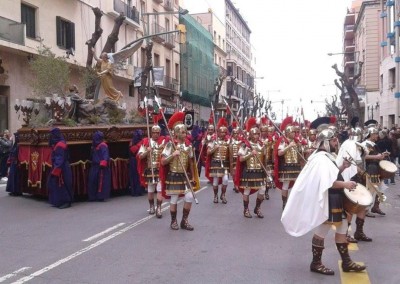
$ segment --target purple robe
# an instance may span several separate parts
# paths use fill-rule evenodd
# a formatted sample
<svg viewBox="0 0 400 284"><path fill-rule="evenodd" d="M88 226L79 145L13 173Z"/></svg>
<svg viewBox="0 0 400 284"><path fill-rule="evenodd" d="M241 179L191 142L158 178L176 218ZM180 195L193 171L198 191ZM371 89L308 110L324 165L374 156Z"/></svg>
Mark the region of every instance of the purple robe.
<svg viewBox="0 0 400 284"><path fill-rule="evenodd" d="M18 160L18 149L19 149L18 145L19 141L18 137L18 133L14 133L15 140L12 149L11 148L10 155L8 160L9 168L9 172L6 190L10 195L15 196L22 195L22 192L20 187L19 174L20 164Z"/></svg>
<svg viewBox="0 0 400 284"><path fill-rule="evenodd" d="M102 132L98 131L94 134L92 146L92 160L91 167L89 172L88 189L88 195L89 201L103 201L110 197L111 189L111 171L109 165L109 151L108 146L103 140L104 136Z"/></svg>

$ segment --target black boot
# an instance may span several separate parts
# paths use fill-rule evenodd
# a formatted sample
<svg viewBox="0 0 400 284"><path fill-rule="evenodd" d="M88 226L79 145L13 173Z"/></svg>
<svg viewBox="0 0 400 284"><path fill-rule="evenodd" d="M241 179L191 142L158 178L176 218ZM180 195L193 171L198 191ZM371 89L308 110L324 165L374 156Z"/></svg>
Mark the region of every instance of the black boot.
<svg viewBox="0 0 400 284"><path fill-rule="evenodd" d="M356 220L356 230L354 234L354 238L359 241L371 242L372 240L371 238L367 237L363 231L363 228L365 220L357 217Z"/></svg>
<svg viewBox="0 0 400 284"><path fill-rule="evenodd" d="M348 250L348 243L336 243L337 248L342 259L342 268L343 272L358 272L362 271L366 269L366 265L360 265L352 261L349 255Z"/></svg>
<svg viewBox="0 0 400 284"><path fill-rule="evenodd" d="M282 210L284 210L287 202L288 197L287 196L283 196L282 194Z"/></svg>
<svg viewBox="0 0 400 284"><path fill-rule="evenodd" d="M268 200L270 199L269 194L269 188L267 188L265 192L265 199Z"/></svg>
<svg viewBox="0 0 400 284"><path fill-rule="evenodd" d="M214 194L214 198L213 202L216 203L218 203L218 185L217 187L213 187Z"/></svg>
<svg viewBox="0 0 400 284"><path fill-rule="evenodd" d="M244 207L244 217L248 218L252 218L252 215L250 213L249 208L248 210L249 201L243 201Z"/></svg>
<svg viewBox="0 0 400 284"><path fill-rule="evenodd" d="M263 199L259 199L257 196L256 203L256 207L254 208L254 212L258 217L259 218L264 218L264 216L261 212L260 208L261 204L263 201Z"/></svg>
<svg viewBox="0 0 400 284"><path fill-rule="evenodd" d="M162 202L162 200L158 200L157 198L156 216L158 218L162 218L161 208Z"/></svg>
<svg viewBox="0 0 400 284"><path fill-rule="evenodd" d="M387 214L385 213L379 208L379 204L380 204L378 196L376 195L374 204L372 208L371 207L371 212L374 213L376 213L383 216Z"/></svg>
<svg viewBox="0 0 400 284"><path fill-rule="evenodd" d="M220 198L223 204L227 204L227 200L225 194L226 194L227 186L224 186L223 184L222 189L222 190Z"/></svg>
<svg viewBox="0 0 400 284"><path fill-rule="evenodd" d="M324 240L316 239L318 238L313 237L312 242L312 249L313 259L310 265L310 271L326 275L334 275L334 271L328 268L323 265L321 260L324 247Z"/></svg>
<svg viewBox="0 0 400 284"><path fill-rule="evenodd" d="M177 221L177 214L176 210L174 213L174 211L170 211L171 217L171 223L170 225L171 229L176 230L180 229L179 228Z"/></svg>
<svg viewBox="0 0 400 284"><path fill-rule="evenodd" d="M188 221L188 217L190 212L190 209L187 209L183 208L183 216L180 225L181 228L186 230L193 231L194 229L194 227L190 225Z"/></svg>
<svg viewBox="0 0 400 284"><path fill-rule="evenodd" d="M154 199L150 199L152 200L149 200L150 207L149 214L151 215L155 214Z"/></svg>

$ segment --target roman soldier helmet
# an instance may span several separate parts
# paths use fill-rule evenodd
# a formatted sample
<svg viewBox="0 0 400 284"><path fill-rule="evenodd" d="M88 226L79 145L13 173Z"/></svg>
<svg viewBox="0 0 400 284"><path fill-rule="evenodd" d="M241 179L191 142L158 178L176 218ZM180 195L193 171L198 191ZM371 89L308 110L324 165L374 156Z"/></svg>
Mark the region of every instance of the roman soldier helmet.
<svg viewBox="0 0 400 284"><path fill-rule="evenodd" d="M312 129L316 129L317 131L317 141L319 145L320 146L322 142L331 140L331 139L335 137L335 131L330 128L329 127L330 124L334 124L336 122L336 118L334 117L319 117L312 122L310 126Z"/></svg>
<svg viewBox="0 0 400 284"><path fill-rule="evenodd" d="M220 131L224 130L225 133L227 130L228 124L225 118L223 117L219 119L217 126L217 130Z"/></svg>
<svg viewBox="0 0 400 284"><path fill-rule="evenodd" d="M250 117L246 122L246 131L251 134L258 132L259 132L259 130L257 126L257 122L255 117Z"/></svg>
<svg viewBox="0 0 400 284"><path fill-rule="evenodd" d="M269 123L268 119L264 116L265 117L261 117L260 122L260 131L268 131Z"/></svg>
<svg viewBox="0 0 400 284"><path fill-rule="evenodd" d="M369 138L371 134L375 134L379 133L379 131L377 127L378 123L376 120L375 120L372 119L367 121L363 124L366 126L367 130L366 134L365 139Z"/></svg>
<svg viewBox="0 0 400 284"><path fill-rule="evenodd" d="M176 132L183 128L186 129L186 127L184 123L183 122L185 117L185 113L183 112L175 112L170 118L168 122L168 127L170 130L174 130L174 132Z"/></svg>
<svg viewBox="0 0 400 284"><path fill-rule="evenodd" d="M349 139L352 140L359 142L363 139L362 138L363 130L359 127L358 122L359 124L359 117L353 117L350 123L350 124L352 127L350 131L350 135Z"/></svg>
<svg viewBox="0 0 400 284"><path fill-rule="evenodd" d="M239 134L239 129L237 121L233 121L231 127L232 125L232 134Z"/></svg>
<svg viewBox="0 0 400 284"><path fill-rule="evenodd" d="M290 117L286 117L282 122L280 126L280 130L287 133L292 132L294 131L293 122L293 117L289 116Z"/></svg>

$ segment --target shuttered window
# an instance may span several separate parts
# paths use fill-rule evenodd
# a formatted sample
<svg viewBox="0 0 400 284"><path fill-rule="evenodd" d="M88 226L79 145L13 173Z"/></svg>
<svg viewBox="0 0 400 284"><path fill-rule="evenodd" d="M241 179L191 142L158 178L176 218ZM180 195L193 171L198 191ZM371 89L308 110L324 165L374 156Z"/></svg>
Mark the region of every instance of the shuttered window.
<svg viewBox="0 0 400 284"><path fill-rule="evenodd" d="M56 18L57 46L67 49L74 48L75 50L75 24L62 18L58 16Z"/></svg>
<svg viewBox="0 0 400 284"><path fill-rule="evenodd" d="M23 4L21 4L21 22L25 24L26 26L26 37L31 38L36 38L36 9L30 6Z"/></svg>

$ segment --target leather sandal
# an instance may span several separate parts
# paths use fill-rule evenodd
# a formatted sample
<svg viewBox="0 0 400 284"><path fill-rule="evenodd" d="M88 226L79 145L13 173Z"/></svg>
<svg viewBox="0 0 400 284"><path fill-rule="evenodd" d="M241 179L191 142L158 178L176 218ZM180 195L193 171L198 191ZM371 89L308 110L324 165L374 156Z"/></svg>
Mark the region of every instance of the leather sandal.
<svg viewBox="0 0 400 284"><path fill-rule="evenodd" d="M180 226L181 228L189 231L193 231L194 229L194 227L190 225L187 219L186 220L182 220Z"/></svg>
<svg viewBox="0 0 400 284"><path fill-rule="evenodd" d="M218 203L218 196L216 195L214 195L214 198L213 203Z"/></svg>
<svg viewBox="0 0 400 284"><path fill-rule="evenodd" d="M265 193L265 200L269 200L270 198L268 193Z"/></svg>
<svg viewBox="0 0 400 284"><path fill-rule="evenodd" d="M372 208L371 211L373 213L375 213L383 216L387 214L380 210L382 209L379 208Z"/></svg>
<svg viewBox="0 0 400 284"><path fill-rule="evenodd" d="M346 235L347 242L350 243L358 243L358 241L354 238L349 235Z"/></svg>
<svg viewBox="0 0 400 284"><path fill-rule="evenodd" d="M151 215L155 214L155 210L154 206L150 206L149 214Z"/></svg>
<svg viewBox="0 0 400 284"><path fill-rule="evenodd" d="M334 275L334 271L326 267L321 263L317 264L311 263L310 267L310 271L325 275Z"/></svg>
<svg viewBox="0 0 400 284"><path fill-rule="evenodd" d="M174 221L171 221L171 225L170 226L172 230L179 230L179 228L178 224L176 220L172 220Z"/></svg>
<svg viewBox="0 0 400 284"><path fill-rule="evenodd" d="M162 219L161 207L159 206L157 206L156 211L156 217L160 219L161 217Z"/></svg>
<svg viewBox="0 0 400 284"><path fill-rule="evenodd" d="M223 204L227 204L227 200L226 199L225 194L221 194L220 198Z"/></svg>
<svg viewBox="0 0 400 284"><path fill-rule="evenodd" d="M342 268L343 272L358 272L362 271L366 269L366 266L364 265L360 265L352 261L349 263L342 263Z"/></svg>
<svg viewBox="0 0 400 284"><path fill-rule="evenodd" d="M252 218L252 214L251 216L250 212L248 208L244 210L244 217L248 218Z"/></svg>
<svg viewBox="0 0 400 284"><path fill-rule="evenodd" d="M255 207L254 212L257 216L259 218L264 218L264 216L261 212L260 208L256 208Z"/></svg>

